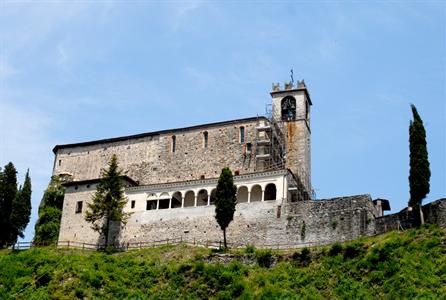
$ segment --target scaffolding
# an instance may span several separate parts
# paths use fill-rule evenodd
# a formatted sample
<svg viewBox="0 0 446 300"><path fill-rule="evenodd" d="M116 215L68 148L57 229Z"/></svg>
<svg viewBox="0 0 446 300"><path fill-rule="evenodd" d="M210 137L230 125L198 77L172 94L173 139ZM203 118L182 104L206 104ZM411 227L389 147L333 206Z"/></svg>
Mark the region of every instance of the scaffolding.
<svg viewBox="0 0 446 300"><path fill-rule="evenodd" d="M256 169L260 171L265 171L283 169L285 166L285 157L286 153L285 142L285 138L283 132L283 122L278 122L272 117L271 106L267 105L266 110L267 121L264 119L258 118L256 128L256 150L255 154L256 162Z"/></svg>
<svg viewBox="0 0 446 300"><path fill-rule="evenodd" d="M255 150L256 170L261 171L268 171L284 169L286 165L286 138L284 128L283 120L276 120L273 115L271 105L266 105L266 120L263 118L257 118L256 131ZM299 176L299 174L291 174L289 190L291 194L291 201L304 200L311 199L311 196L305 187L305 184Z"/></svg>

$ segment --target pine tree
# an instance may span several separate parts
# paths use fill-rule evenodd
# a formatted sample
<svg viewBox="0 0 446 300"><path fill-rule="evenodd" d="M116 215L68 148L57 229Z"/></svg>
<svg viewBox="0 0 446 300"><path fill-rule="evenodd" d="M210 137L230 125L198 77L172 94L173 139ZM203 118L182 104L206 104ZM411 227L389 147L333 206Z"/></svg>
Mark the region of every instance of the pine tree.
<svg viewBox="0 0 446 300"><path fill-rule="evenodd" d="M409 206L418 208L421 224L423 224L424 220L422 210L422 201L430 191L430 185L429 183L431 174L429 166L426 138L426 134L422 119L419 115L415 106L411 105L413 116L413 120L410 121L409 131L410 165L409 183L410 187L410 195Z"/></svg>
<svg viewBox="0 0 446 300"><path fill-rule="evenodd" d="M115 223L125 224L130 214L122 212L127 200L127 199L124 195L124 191L121 179L121 173L118 169L117 156L113 155L109 163L108 169L102 171L102 178L98 184L97 189L92 199L92 203L88 203L88 209L85 215L85 219L92 224L92 228L103 236L105 241L105 246L109 247L109 238L110 226Z"/></svg>
<svg viewBox="0 0 446 300"><path fill-rule="evenodd" d="M11 214L13 201L17 194L17 172L12 162L9 162L4 168L2 174L0 178L0 239L0 247L5 247L3 246L11 241L11 237L12 227L10 221Z"/></svg>
<svg viewBox="0 0 446 300"><path fill-rule="evenodd" d="M56 242L58 238L62 213L63 199L64 199L65 189L61 184L59 179L57 176L53 176L49 185L44 194L40 204L38 213L39 217L36 223L34 241L36 243L45 243L47 244Z"/></svg>
<svg viewBox="0 0 446 300"><path fill-rule="evenodd" d="M224 247L227 248L226 229L230 223L233 219L236 203L237 205L236 193L237 189L233 181L233 176L231 170L226 166L222 171L220 176L218 182L216 193L215 210L216 214L215 217L220 227L223 231L224 241Z"/></svg>
<svg viewBox="0 0 446 300"><path fill-rule="evenodd" d="M12 204L12 209L10 219L11 228L10 239L12 243L16 242L18 237L24 238L23 232L28 224L30 219L31 209L31 192L32 194L31 185L31 180L29 176L29 169L26 174L24 184L20 188L15 197Z"/></svg>

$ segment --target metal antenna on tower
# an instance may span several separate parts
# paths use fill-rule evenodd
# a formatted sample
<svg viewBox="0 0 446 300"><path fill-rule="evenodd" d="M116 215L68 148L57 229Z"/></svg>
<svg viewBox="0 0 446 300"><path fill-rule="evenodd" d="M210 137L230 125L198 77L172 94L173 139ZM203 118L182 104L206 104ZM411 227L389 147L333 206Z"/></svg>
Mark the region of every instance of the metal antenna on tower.
<svg viewBox="0 0 446 300"><path fill-rule="evenodd" d="M293 69L293 68L290 70L291 84L295 85L294 84Z"/></svg>

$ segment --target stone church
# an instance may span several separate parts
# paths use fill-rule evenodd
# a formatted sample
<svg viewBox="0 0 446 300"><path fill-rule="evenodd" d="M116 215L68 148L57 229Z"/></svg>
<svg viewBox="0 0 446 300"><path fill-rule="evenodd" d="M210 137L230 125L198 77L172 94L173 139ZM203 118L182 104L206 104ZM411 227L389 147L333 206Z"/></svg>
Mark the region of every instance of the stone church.
<svg viewBox="0 0 446 300"><path fill-rule="evenodd" d="M179 238L200 243L219 240L222 232L214 219L215 211L214 203L217 181L222 168L228 167L232 170L237 188L237 204L233 222L228 227L228 241L241 245L252 244L258 246L276 244L316 244L353 239L363 235L375 234L375 218L382 216L384 210L390 209L387 200L372 200L369 195L362 195L320 200L313 199L311 180L311 128L310 109L313 103L303 80L296 83L273 84L271 93L272 103L267 115L126 136L72 144L56 145L53 150L55 156L53 173L62 179L66 188L59 238L59 242L68 241L84 243L99 243L99 236L84 219L86 209L101 175L101 170L105 168L113 154L117 155L128 201L124 211L132 213L128 223L113 234L113 238L123 243L142 242Z"/></svg>

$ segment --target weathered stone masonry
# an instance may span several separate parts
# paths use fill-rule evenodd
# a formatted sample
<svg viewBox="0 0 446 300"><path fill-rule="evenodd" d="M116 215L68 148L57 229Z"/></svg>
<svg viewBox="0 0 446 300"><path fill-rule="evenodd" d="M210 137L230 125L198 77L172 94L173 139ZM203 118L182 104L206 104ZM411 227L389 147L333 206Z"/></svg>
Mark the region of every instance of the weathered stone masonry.
<svg viewBox="0 0 446 300"><path fill-rule="evenodd" d="M121 242L144 242L178 237L203 243L220 239L221 231L214 218L215 189L222 168L228 166L234 172L238 202L234 219L227 230L230 241L235 243L260 245L282 243L294 244L321 243L346 240L376 233L375 218L382 215L382 208L374 205L369 195L364 195L323 200L311 200L311 146L310 107L312 103L305 84L302 80L295 86L290 83L282 90L279 85L273 85L272 98L272 113L270 118L256 117L95 141L56 146L53 174L61 176L67 188L63 208L59 241L73 241L89 243L99 242L100 238L84 219L85 211L101 175L101 169L106 167L112 154L116 154L124 175L125 191L128 201L125 211L133 213L126 226L110 234Z"/></svg>

